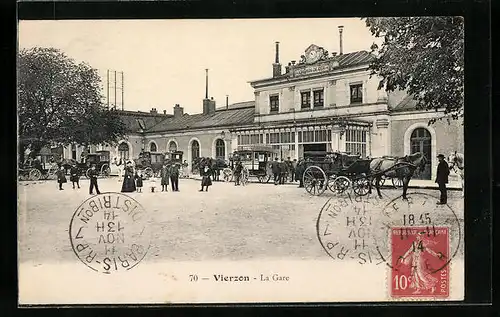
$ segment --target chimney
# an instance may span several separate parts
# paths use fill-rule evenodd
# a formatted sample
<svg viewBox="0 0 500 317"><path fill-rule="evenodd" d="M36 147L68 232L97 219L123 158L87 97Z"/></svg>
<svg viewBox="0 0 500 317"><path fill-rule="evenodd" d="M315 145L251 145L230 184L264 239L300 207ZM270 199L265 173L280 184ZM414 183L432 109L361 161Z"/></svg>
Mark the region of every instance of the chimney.
<svg viewBox="0 0 500 317"><path fill-rule="evenodd" d="M208 114L214 113L216 108L216 103L214 99L213 101L213 97L210 99L207 98L203 100L203 114L207 115Z"/></svg>
<svg viewBox="0 0 500 317"><path fill-rule="evenodd" d="M275 53L275 61L273 64L273 77L276 77L281 76L282 72L282 70L281 65L279 61L279 42L275 42L276 46Z"/></svg>
<svg viewBox="0 0 500 317"><path fill-rule="evenodd" d="M228 100L229 102L228 97L230 96L226 95L226 109L228 109L228 104L229 106Z"/></svg>
<svg viewBox="0 0 500 317"><path fill-rule="evenodd" d="M166 115L166 110L163 110L163 114Z"/></svg>
<svg viewBox="0 0 500 317"><path fill-rule="evenodd" d="M339 31L339 36L340 42L339 55L342 55L343 53L343 37L342 39L343 30L344 26L340 26L338 27Z"/></svg>
<svg viewBox="0 0 500 317"><path fill-rule="evenodd" d="M152 108L150 111L151 114L157 114L157 109L156 108Z"/></svg>
<svg viewBox="0 0 500 317"><path fill-rule="evenodd" d="M173 109L174 109L174 118L182 117L183 115L183 107L179 107L181 106L178 104L176 104Z"/></svg>
<svg viewBox="0 0 500 317"><path fill-rule="evenodd" d="M205 95L205 99L208 99L208 69L204 69L206 70L206 84Z"/></svg>

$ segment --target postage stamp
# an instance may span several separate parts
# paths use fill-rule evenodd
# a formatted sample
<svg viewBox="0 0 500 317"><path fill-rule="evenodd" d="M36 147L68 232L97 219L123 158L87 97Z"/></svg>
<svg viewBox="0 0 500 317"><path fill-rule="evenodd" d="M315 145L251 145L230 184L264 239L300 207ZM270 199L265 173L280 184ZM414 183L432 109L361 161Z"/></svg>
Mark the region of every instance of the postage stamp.
<svg viewBox="0 0 500 317"><path fill-rule="evenodd" d="M448 263L449 257L449 227L395 227L390 230L392 258L391 259L391 268L390 291L391 297L397 297L401 298L410 297L426 297L447 298L449 295L450 275Z"/></svg>
<svg viewBox="0 0 500 317"><path fill-rule="evenodd" d="M69 230L71 245L76 256L87 266L94 271L109 274L132 269L144 259L150 247L151 240L148 229L146 212L142 205L132 198L121 193L105 193L90 198L85 201L76 209L71 220Z"/></svg>

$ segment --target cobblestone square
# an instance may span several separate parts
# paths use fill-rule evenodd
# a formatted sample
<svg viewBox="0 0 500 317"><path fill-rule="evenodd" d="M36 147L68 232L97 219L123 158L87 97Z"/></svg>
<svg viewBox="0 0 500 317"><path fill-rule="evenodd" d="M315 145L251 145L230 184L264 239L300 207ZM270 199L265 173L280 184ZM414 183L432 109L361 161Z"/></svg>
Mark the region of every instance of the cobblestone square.
<svg viewBox="0 0 500 317"><path fill-rule="evenodd" d="M150 228L153 235L152 247L144 261L168 260L179 261L282 259L306 260L327 259L328 255L324 252L317 238L316 223L320 211L328 198L339 199L328 191L321 196L312 196L295 184L275 186L271 184L250 183L246 186L236 186L232 183L215 182L208 192L199 192L200 182L192 179L180 179L180 192L158 192L158 182L155 193L150 192L151 182L146 181L142 193L128 193L150 213ZM19 261L33 261L37 263L68 261L78 261L71 247L68 230L71 217L80 204L90 196L88 192L89 181L81 179L81 189L72 189L70 184L65 184L63 191L58 191L56 181L32 182L19 182ZM449 205L455 212L463 225L463 200L459 191L449 191ZM115 178L99 179L100 192L119 192L122 184ZM383 203L401 195L401 190L383 189ZM438 197L439 191L426 189L409 189L409 194L417 192ZM370 215L375 219L380 215L374 212Z"/></svg>

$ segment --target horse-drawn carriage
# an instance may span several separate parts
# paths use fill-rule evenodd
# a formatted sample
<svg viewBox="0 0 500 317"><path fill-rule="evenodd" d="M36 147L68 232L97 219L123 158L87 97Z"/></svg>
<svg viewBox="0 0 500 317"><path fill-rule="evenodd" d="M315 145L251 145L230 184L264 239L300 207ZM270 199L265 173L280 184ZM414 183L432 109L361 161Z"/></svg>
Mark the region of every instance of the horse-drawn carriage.
<svg viewBox="0 0 500 317"><path fill-rule="evenodd" d="M18 171L20 180L28 180L37 181L41 179L45 180L50 178L54 176L56 172L59 168L60 155L56 153L49 153L41 152L36 155L29 157L21 166Z"/></svg>
<svg viewBox="0 0 500 317"><path fill-rule="evenodd" d="M233 152L233 154L230 158L230 162L229 166L223 170L224 178L227 181L231 181L233 177L235 165L238 160L242 163L241 183L246 184L248 181L250 176L255 177L262 183L267 182L271 179L272 173L271 164L274 157L276 157L277 153L272 147L260 145L255 145L251 146L243 146L240 150Z"/></svg>
<svg viewBox="0 0 500 317"><path fill-rule="evenodd" d="M372 186L374 184L380 197L380 186L384 178L389 178L401 180L403 188L403 197L406 197L406 192L409 181L418 166L421 170L425 167L426 157L421 153L417 153L401 157L385 157L373 159L364 159L357 155L337 152L329 153L324 152L324 156L317 156L314 160L308 159L304 162L305 168L303 175L303 181L306 191L313 195L321 195L328 188L333 192L342 193L351 188L356 195L363 196L371 192Z"/></svg>
<svg viewBox="0 0 500 317"><path fill-rule="evenodd" d="M85 173L84 175L88 178L90 178L89 175L92 165L96 165L96 169L99 173L99 176L107 177L111 174L110 163L110 151L97 151L94 153L90 153L82 155L81 162L77 163L77 168L80 170L81 174Z"/></svg>
<svg viewBox="0 0 500 317"><path fill-rule="evenodd" d="M158 178L160 173L163 165L165 161L166 153L140 152L138 159L134 159L135 167L138 169L143 171L145 177L150 178L154 176Z"/></svg>

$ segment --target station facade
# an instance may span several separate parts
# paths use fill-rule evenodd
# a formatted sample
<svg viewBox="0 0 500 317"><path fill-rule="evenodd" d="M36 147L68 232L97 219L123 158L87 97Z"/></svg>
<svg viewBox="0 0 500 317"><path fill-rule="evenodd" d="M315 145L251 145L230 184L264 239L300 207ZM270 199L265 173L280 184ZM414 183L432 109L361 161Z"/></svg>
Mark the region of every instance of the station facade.
<svg viewBox="0 0 500 317"><path fill-rule="evenodd" d="M255 100L217 107L213 98L208 98L208 89L203 103L203 111L198 114L185 114L181 105L174 105L173 114L158 114L154 108L150 113L124 111L120 112L131 133L115 147L102 147L88 150L110 150L112 157L136 158L141 150L154 152L182 151L189 166L196 157L210 157L228 159L232 152L246 145L268 145L274 148L279 157L297 159L304 156L309 151L338 151L359 154L363 157L400 156L422 151L430 160L421 178L428 179L434 178L437 164L436 156L440 153L447 155L455 151L464 153L462 121L439 121L429 126L429 120L443 116L442 112L418 110L415 101L403 91L388 93L383 89L378 90L379 78L372 76L369 66L374 57L367 50L349 53L330 54L323 48L313 44L306 48L298 62L292 60L283 71L279 58L279 45L277 41L275 59L272 68L272 77L248 82L254 89ZM75 156L75 149L66 148L66 157Z"/></svg>

